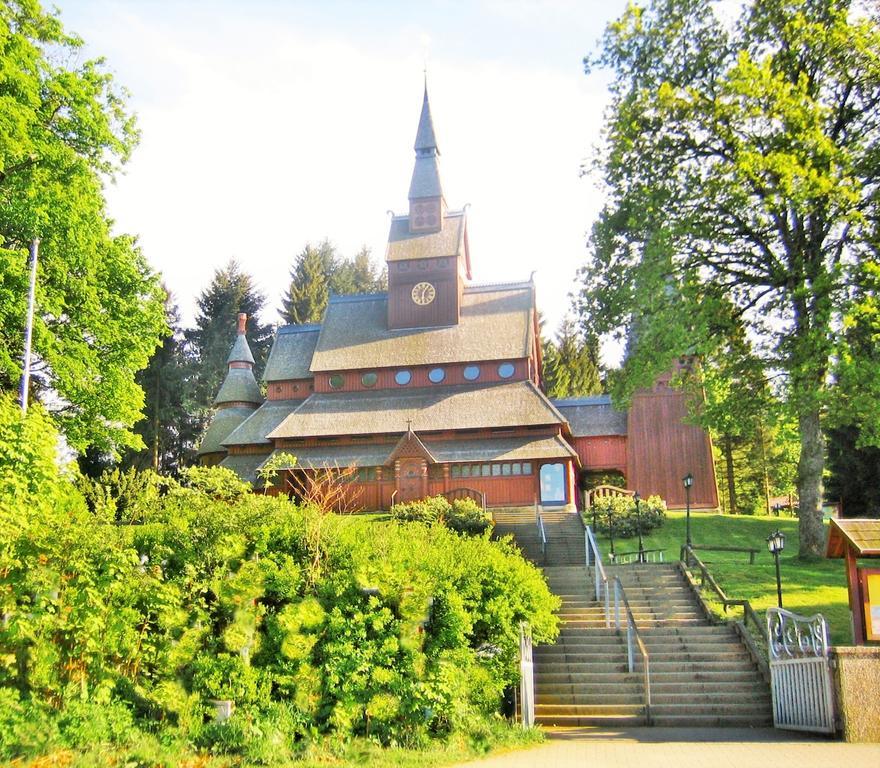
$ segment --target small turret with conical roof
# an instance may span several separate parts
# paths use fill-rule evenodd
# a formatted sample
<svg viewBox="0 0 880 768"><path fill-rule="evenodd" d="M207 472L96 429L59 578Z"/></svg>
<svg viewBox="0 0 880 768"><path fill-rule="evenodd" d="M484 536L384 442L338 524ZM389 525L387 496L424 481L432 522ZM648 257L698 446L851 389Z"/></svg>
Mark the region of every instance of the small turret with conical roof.
<svg viewBox="0 0 880 768"><path fill-rule="evenodd" d="M239 313L237 335L227 359L228 369L227 374L214 401L216 411L210 425L201 442L198 452L202 463L210 465L218 463L228 454L222 442L263 403L263 398L253 373L253 369L255 361L246 338L247 314Z"/></svg>

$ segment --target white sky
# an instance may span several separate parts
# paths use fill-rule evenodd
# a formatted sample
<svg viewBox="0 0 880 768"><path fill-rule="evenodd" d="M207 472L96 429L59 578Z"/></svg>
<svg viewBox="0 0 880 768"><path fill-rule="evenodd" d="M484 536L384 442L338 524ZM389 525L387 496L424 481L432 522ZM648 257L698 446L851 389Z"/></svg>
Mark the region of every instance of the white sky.
<svg viewBox="0 0 880 768"><path fill-rule="evenodd" d="M138 115L143 138L125 173L108 191L109 208L119 231L136 233L151 265L162 273L188 324L193 320L196 296L208 283L214 270L235 256L253 276L269 301L264 321L275 322L292 261L305 244L328 238L348 257L366 243L378 263L384 258L389 209L404 213L414 154L412 148L421 104L423 59L427 45L429 92L441 156L441 175L448 204L455 209L469 202L469 235L476 282L526 279L535 269L539 306L553 330L567 309L576 271L586 258L585 238L601 202L594 180L579 177L579 167L598 140L607 93L604 75L584 76L581 59L593 49L606 23L623 11L625 0L485 0L469 2L241 1L58 0L64 25L86 39L88 55L103 55L118 81L132 91L130 105Z"/></svg>

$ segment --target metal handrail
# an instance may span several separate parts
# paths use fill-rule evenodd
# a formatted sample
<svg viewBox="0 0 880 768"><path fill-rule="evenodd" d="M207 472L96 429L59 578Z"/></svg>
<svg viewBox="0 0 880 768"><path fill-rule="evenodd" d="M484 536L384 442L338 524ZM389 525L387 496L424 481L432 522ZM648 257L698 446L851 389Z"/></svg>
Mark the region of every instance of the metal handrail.
<svg viewBox="0 0 880 768"><path fill-rule="evenodd" d="M584 524L585 536L585 561L588 569L592 560L594 564L594 599L598 601L604 598L605 608L605 626L610 628L610 595L608 587L608 578L602 564L601 554L590 526Z"/></svg>
<svg viewBox="0 0 880 768"><path fill-rule="evenodd" d="M531 629L528 623L522 621L519 628L520 642L519 648L520 680L519 692L520 697L518 710L522 727L532 727L534 723L534 707L535 703L534 688L534 674Z"/></svg>
<svg viewBox="0 0 880 768"><path fill-rule="evenodd" d="M619 632L621 628L620 606L622 602L624 608L626 620L627 652L628 666L629 673L633 673L635 666L635 650L637 649L642 656L643 668L643 691L646 723L651 724L651 695L650 662L648 650L641 636L622 584L618 576L614 576L614 587L615 627Z"/></svg>
<svg viewBox="0 0 880 768"><path fill-rule="evenodd" d="M692 561L700 570L700 586L701 590L707 583L718 597L726 614L730 607L737 606L743 608L743 623L747 625L750 620L766 643L770 642L767 630L747 599L730 599L712 576L707 567L696 554L691 546L685 545L682 548L682 555L681 559L689 568Z"/></svg>
<svg viewBox="0 0 880 768"><path fill-rule="evenodd" d="M547 539L542 516L538 512L537 517L537 521L538 533L541 540L541 544L542 558L546 558L546 553Z"/></svg>

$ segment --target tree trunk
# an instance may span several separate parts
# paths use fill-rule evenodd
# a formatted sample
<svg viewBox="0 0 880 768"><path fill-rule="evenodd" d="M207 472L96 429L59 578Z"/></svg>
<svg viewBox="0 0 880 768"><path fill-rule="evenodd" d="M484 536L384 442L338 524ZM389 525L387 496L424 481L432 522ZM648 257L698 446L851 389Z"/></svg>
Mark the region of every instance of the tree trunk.
<svg viewBox="0 0 880 768"><path fill-rule="evenodd" d="M825 539L822 506L823 497L824 439L822 434L818 407L814 407L799 415L800 449L797 483L799 502L799 528L800 542L799 553L800 557L819 556L824 555Z"/></svg>
<svg viewBox="0 0 880 768"><path fill-rule="evenodd" d="M724 445L723 449L726 471L726 475L730 513L737 514L737 505L736 490L734 474L734 466L732 440L731 436L725 436L723 441Z"/></svg>
<svg viewBox="0 0 880 768"><path fill-rule="evenodd" d="M770 489L764 427L762 416L759 423L759 433L761 453L762 479L765 513L768 517L771 513L770 496Z"/></svg>

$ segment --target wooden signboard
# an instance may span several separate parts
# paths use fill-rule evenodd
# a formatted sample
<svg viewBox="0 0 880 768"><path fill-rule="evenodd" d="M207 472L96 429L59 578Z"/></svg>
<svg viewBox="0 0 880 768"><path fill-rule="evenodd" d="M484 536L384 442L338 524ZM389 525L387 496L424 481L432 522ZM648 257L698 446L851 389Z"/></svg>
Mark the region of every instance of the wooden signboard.
<svg viewBox="0 0 880 768"><path fill-rule="evenodd" d="M863 603L866 640L880 643L880 568L858 568Z"/></svg>

